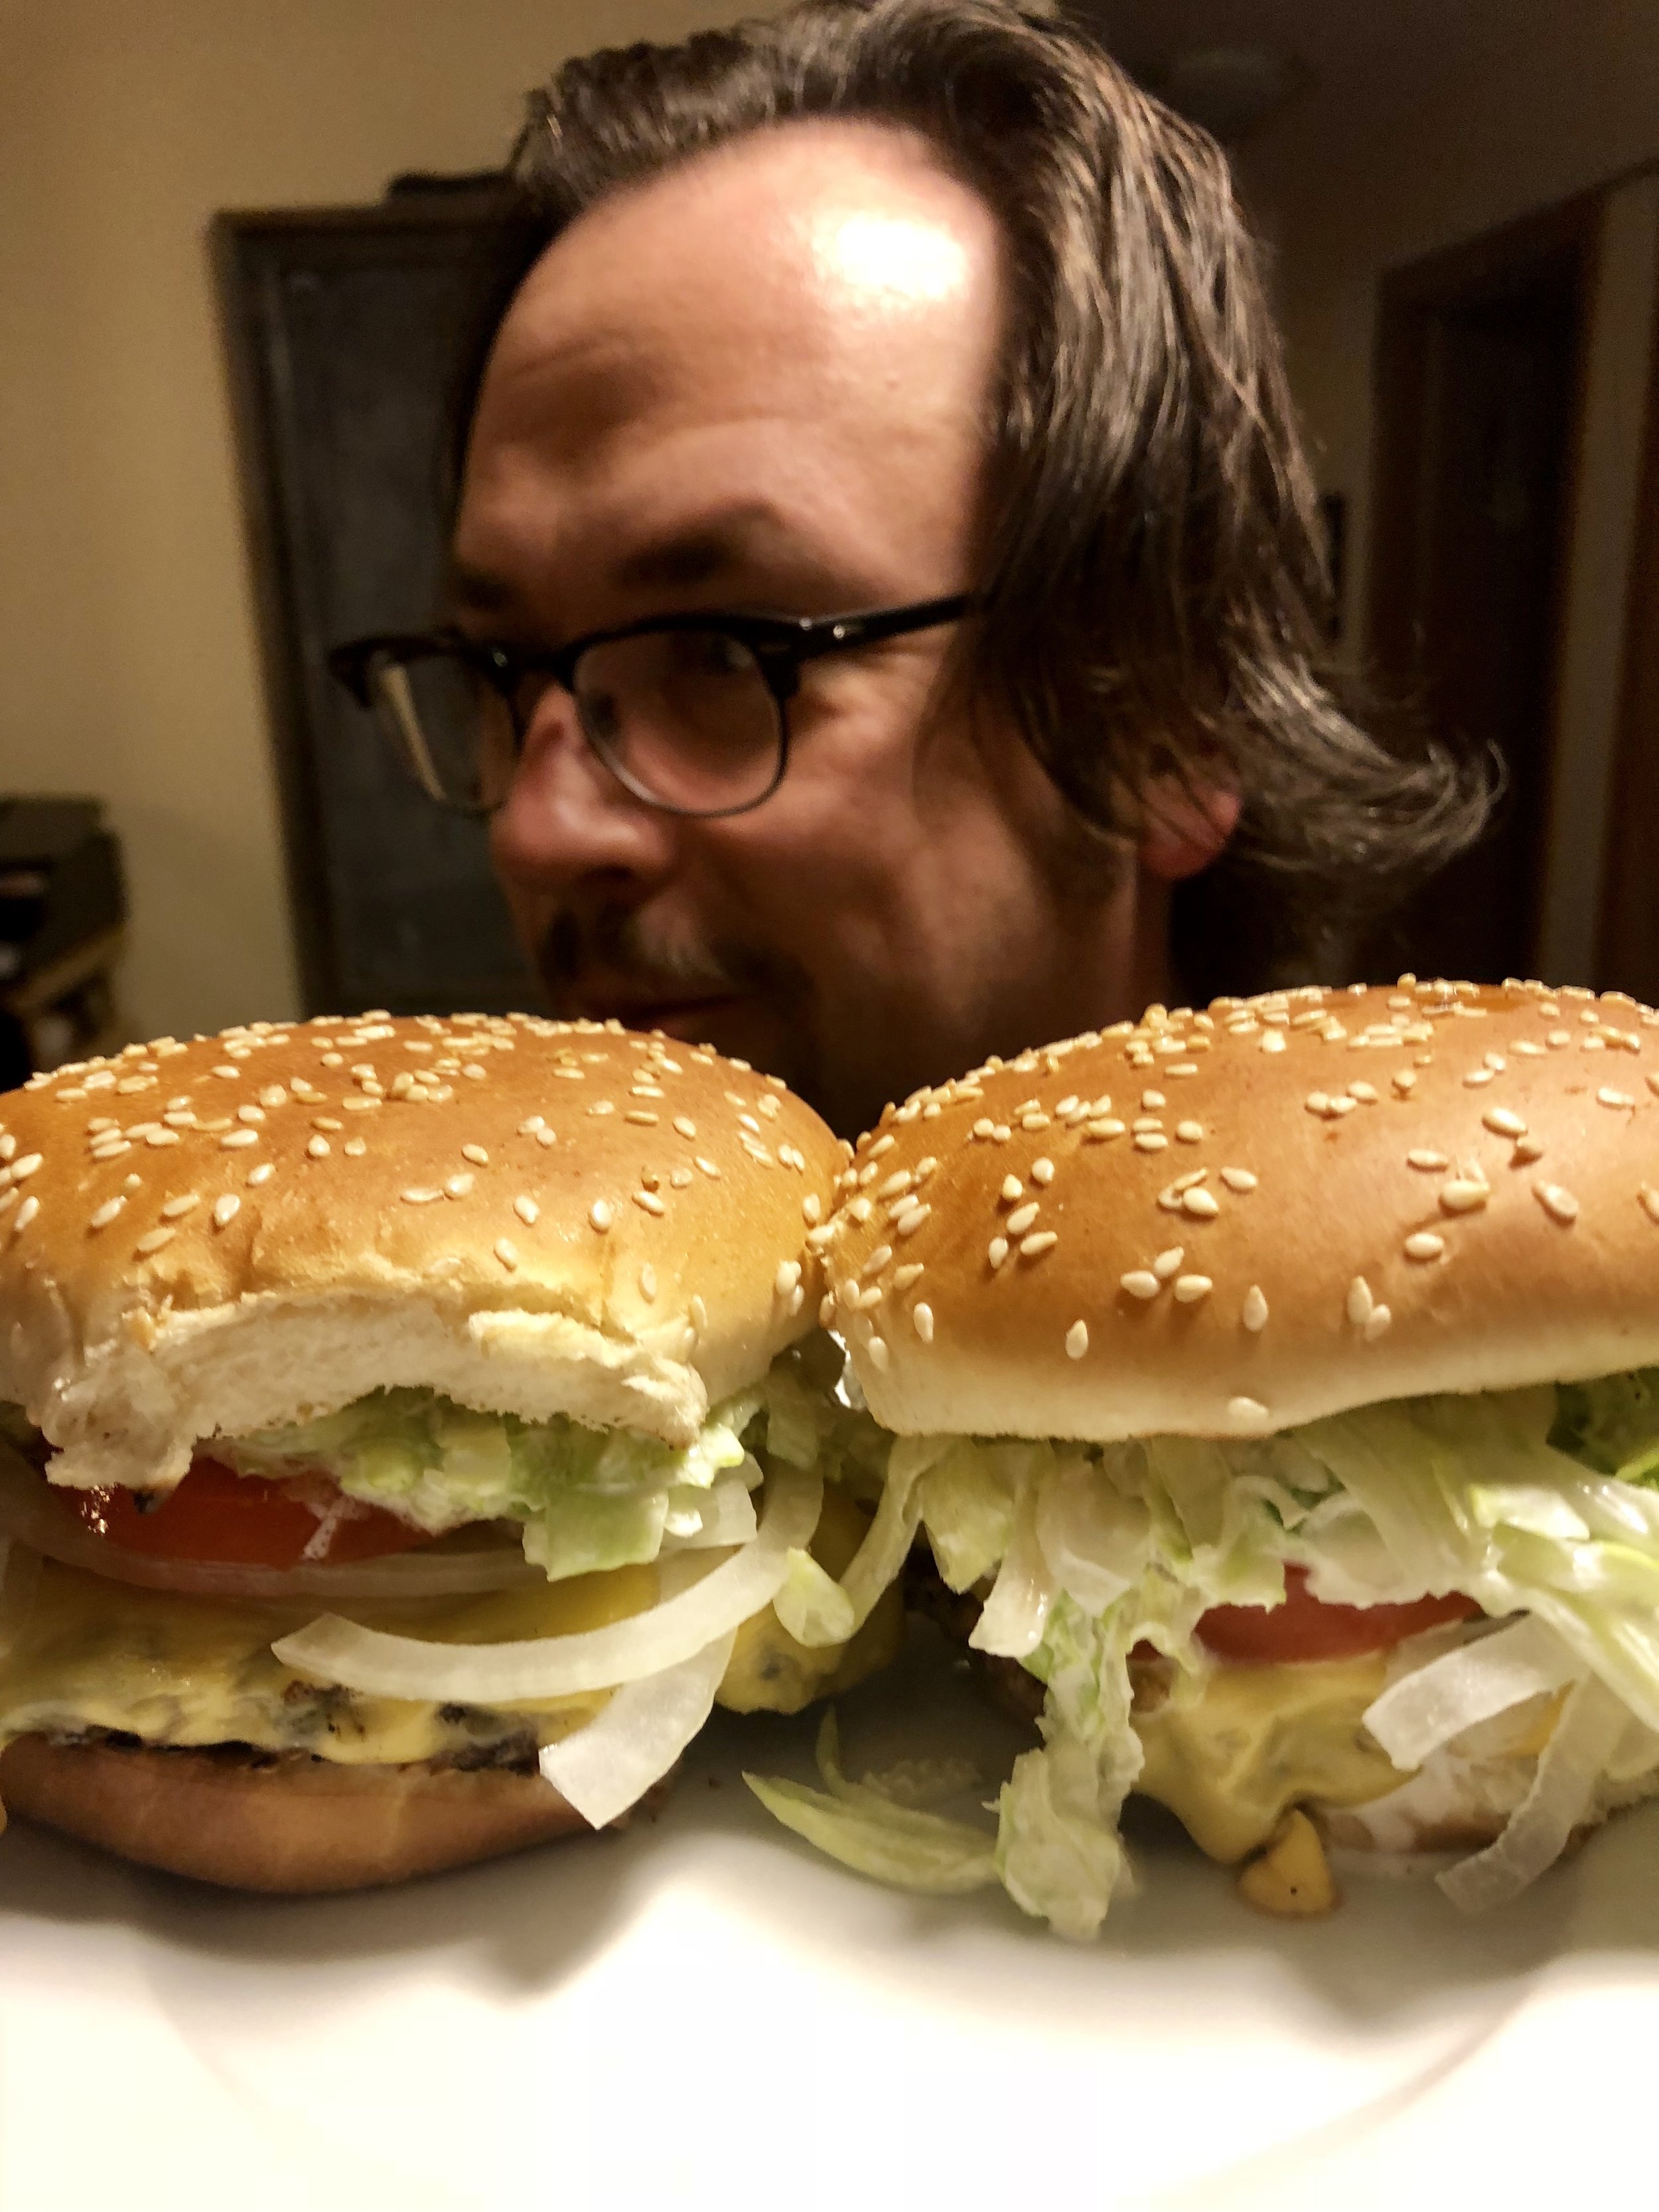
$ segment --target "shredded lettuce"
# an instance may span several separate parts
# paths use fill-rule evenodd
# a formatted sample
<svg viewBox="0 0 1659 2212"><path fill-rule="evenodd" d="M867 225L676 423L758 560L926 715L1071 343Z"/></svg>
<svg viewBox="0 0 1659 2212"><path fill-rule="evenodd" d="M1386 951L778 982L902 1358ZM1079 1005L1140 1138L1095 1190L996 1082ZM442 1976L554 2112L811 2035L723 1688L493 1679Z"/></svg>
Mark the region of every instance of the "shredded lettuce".
<svg viewBox="0 0 1659 2212"><path fill-rule="evenodd" d="M1659 1369L1580 1385L1377 1404L1264 1438L1224 1441L1164 1436L1107 1447L945 1437L900 1439L861 1583L896 1570L899 1547L920 1526L949 1587L985 1598L975 1644L1018 1660L1047 1686L1040 1747L1021 1755L999 1798L995 1871L1018 1905L1066 1935L1091 1936L1131 1876L1118 1832L1119 1814L1142 1763L1132 1717L1130 1652L1149 1643L1190 1676L1212 1665L1192 1632L1209 1607L1282 1603L1287 1564L1306 1569L1312 1595L1328 1602L1369 1606L1462 1592L1492 1618L1529 1617L1561 1651L1553 1680L1599 1684L1622 1717L1623 1741L1652 1749L1659 1728ZM869 1872L882 1852L854 1839L846 1794L832 1791L834 1814L793 1785L774 1784L779 1817ZM1491 1864L1538 1870L1540 1844L1560 1831L1567 1798L1545 1778L1548 1818L1529 1810L1526 1836ZM1470 1896L1498 1893L1485 1872L1462 1886ZM1621 1735L1599 1724L1591 1749ZM1573 1711L1607 1710L1601 1696Z"/></svg>
<svg viewBox="0 0 1659 2212"><path fill-rule="evenodd" d="M890 1885L926 1893L959 1894L994 1883L998 1876L993 1837L984 1830L899 1802L878 1778L851 1783L842 1771L836 1718L833 1708L825 1714L817 1741L817 1765L826 1790L817 1790L799 1783L744 1773L745 1784L780 1822L840 1862Z"/></svg>
<svg viewBox="0 0 1659 2212"><path fill-rule="evenodd" d="M554 1579L654 1560L664 1552L735 1538L730 1485L754 1491L763 1478L755 1451L872 1492L878 1479L873 1423L834 1402L832 1362L816 1344L781 1358L761 1383L714 1407L696 1440L683 1449L628 1430L597 1430L559 1416L541 1424L467 1409L430 1390L402 1388L378 1392L313 1420L266 1432L214 1440L214 1453L241 1472L272 1476L322 1471L349 1497L385 1508L433 1534L481 1520L514 1520L522 1525L525 1555Z"/></svg>

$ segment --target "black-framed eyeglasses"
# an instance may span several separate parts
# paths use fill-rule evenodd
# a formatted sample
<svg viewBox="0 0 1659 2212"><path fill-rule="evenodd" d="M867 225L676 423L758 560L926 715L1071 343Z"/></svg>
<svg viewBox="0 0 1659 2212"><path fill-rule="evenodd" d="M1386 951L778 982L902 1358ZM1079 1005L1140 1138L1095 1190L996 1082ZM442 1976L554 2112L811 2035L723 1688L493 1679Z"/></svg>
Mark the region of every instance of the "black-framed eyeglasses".
<svg viewBox="0 0 1659 2212"><path fill-rule="evenodd" d="M551 652L477 641L453 629L365 636L333 648L327 665L362 706L374 712L422 788L440 805L473 815L489 814L504 803L537 706L550 684L571 695L586 744L631 794L651 807L699 818L738 814L763 803L783 780L789 753L788 708L807 661L957 621L975 606L973 595L957 594L891 608L811 618L713 611L663 616L587 635Z"/></svg>

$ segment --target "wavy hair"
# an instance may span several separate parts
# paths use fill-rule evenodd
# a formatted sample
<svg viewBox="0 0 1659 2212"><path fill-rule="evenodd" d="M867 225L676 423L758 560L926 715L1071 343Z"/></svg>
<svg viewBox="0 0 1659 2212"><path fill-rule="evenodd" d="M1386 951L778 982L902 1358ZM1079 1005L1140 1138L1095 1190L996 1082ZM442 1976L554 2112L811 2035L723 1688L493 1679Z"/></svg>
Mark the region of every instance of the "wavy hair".
<svg viewBox="0 0 1659 2212"><path fill-rule="evenodd" d="M1489 775L1408 727L1386 739L1364 726L1330 657L1330 606L1312 489L1254 240L1218 145L1140 89L1078 26L1021 14L998 0L805 0L775 19L574 58L534 95L509 167L511 249L495 317L539 252L587 207L713 147L800 118L843 118L909 128L990 205L1006 233L1012 295L993 415L982 615L963 642L974 684L1001 705L1085 825L1132 836L1158 788L1231 786L1243 799L1238 827L1220 858L1175 895L1175 957L1185 987L1204 996L1333 968L1352 935L1473 840L1489 810Z"/></svg>

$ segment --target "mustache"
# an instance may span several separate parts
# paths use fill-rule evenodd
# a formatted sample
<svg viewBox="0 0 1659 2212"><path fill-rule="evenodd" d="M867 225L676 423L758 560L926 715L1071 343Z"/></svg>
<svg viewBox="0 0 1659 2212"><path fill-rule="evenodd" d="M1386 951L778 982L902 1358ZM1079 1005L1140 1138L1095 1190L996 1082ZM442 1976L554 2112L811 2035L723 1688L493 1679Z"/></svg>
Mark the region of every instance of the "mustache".
<svg viewBox="0 0 1659 2212"><path fill-rule="evenodd" d="M581 915L568 909L553 918L537 951L536 969L556 1012L576 996L584 980L598 973L645 999L745 996L797 998L805 991L805 979L792 963L733 941L708 945L677 940L651 928L636 911L613 902Z"/></svg>

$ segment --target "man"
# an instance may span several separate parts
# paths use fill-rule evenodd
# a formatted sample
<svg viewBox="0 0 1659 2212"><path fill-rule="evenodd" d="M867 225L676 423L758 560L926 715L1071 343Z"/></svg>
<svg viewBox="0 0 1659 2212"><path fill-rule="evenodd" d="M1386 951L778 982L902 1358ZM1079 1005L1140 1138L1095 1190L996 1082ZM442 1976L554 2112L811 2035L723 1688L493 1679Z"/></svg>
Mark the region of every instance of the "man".
<svg viewBox="0 0 1659 2212"><path fill-rule="evenodd" d="M476 399L453 547L457 657L481 678L483 785L499 878L555 1007L706 1040L784 1077L849 1135L919 1084L1190 992L1248 988L1318 959L1361 886L1409 877L1454 850L1479 817L1479 794L1437 756L1402 765L1346 719L1322 670L1325 607L1310 496L1255 260L1219 149L1139 93L1079 31L981 0L810 0L776 21L572 62L538 100L513 163L520 247Z"/></svg>

